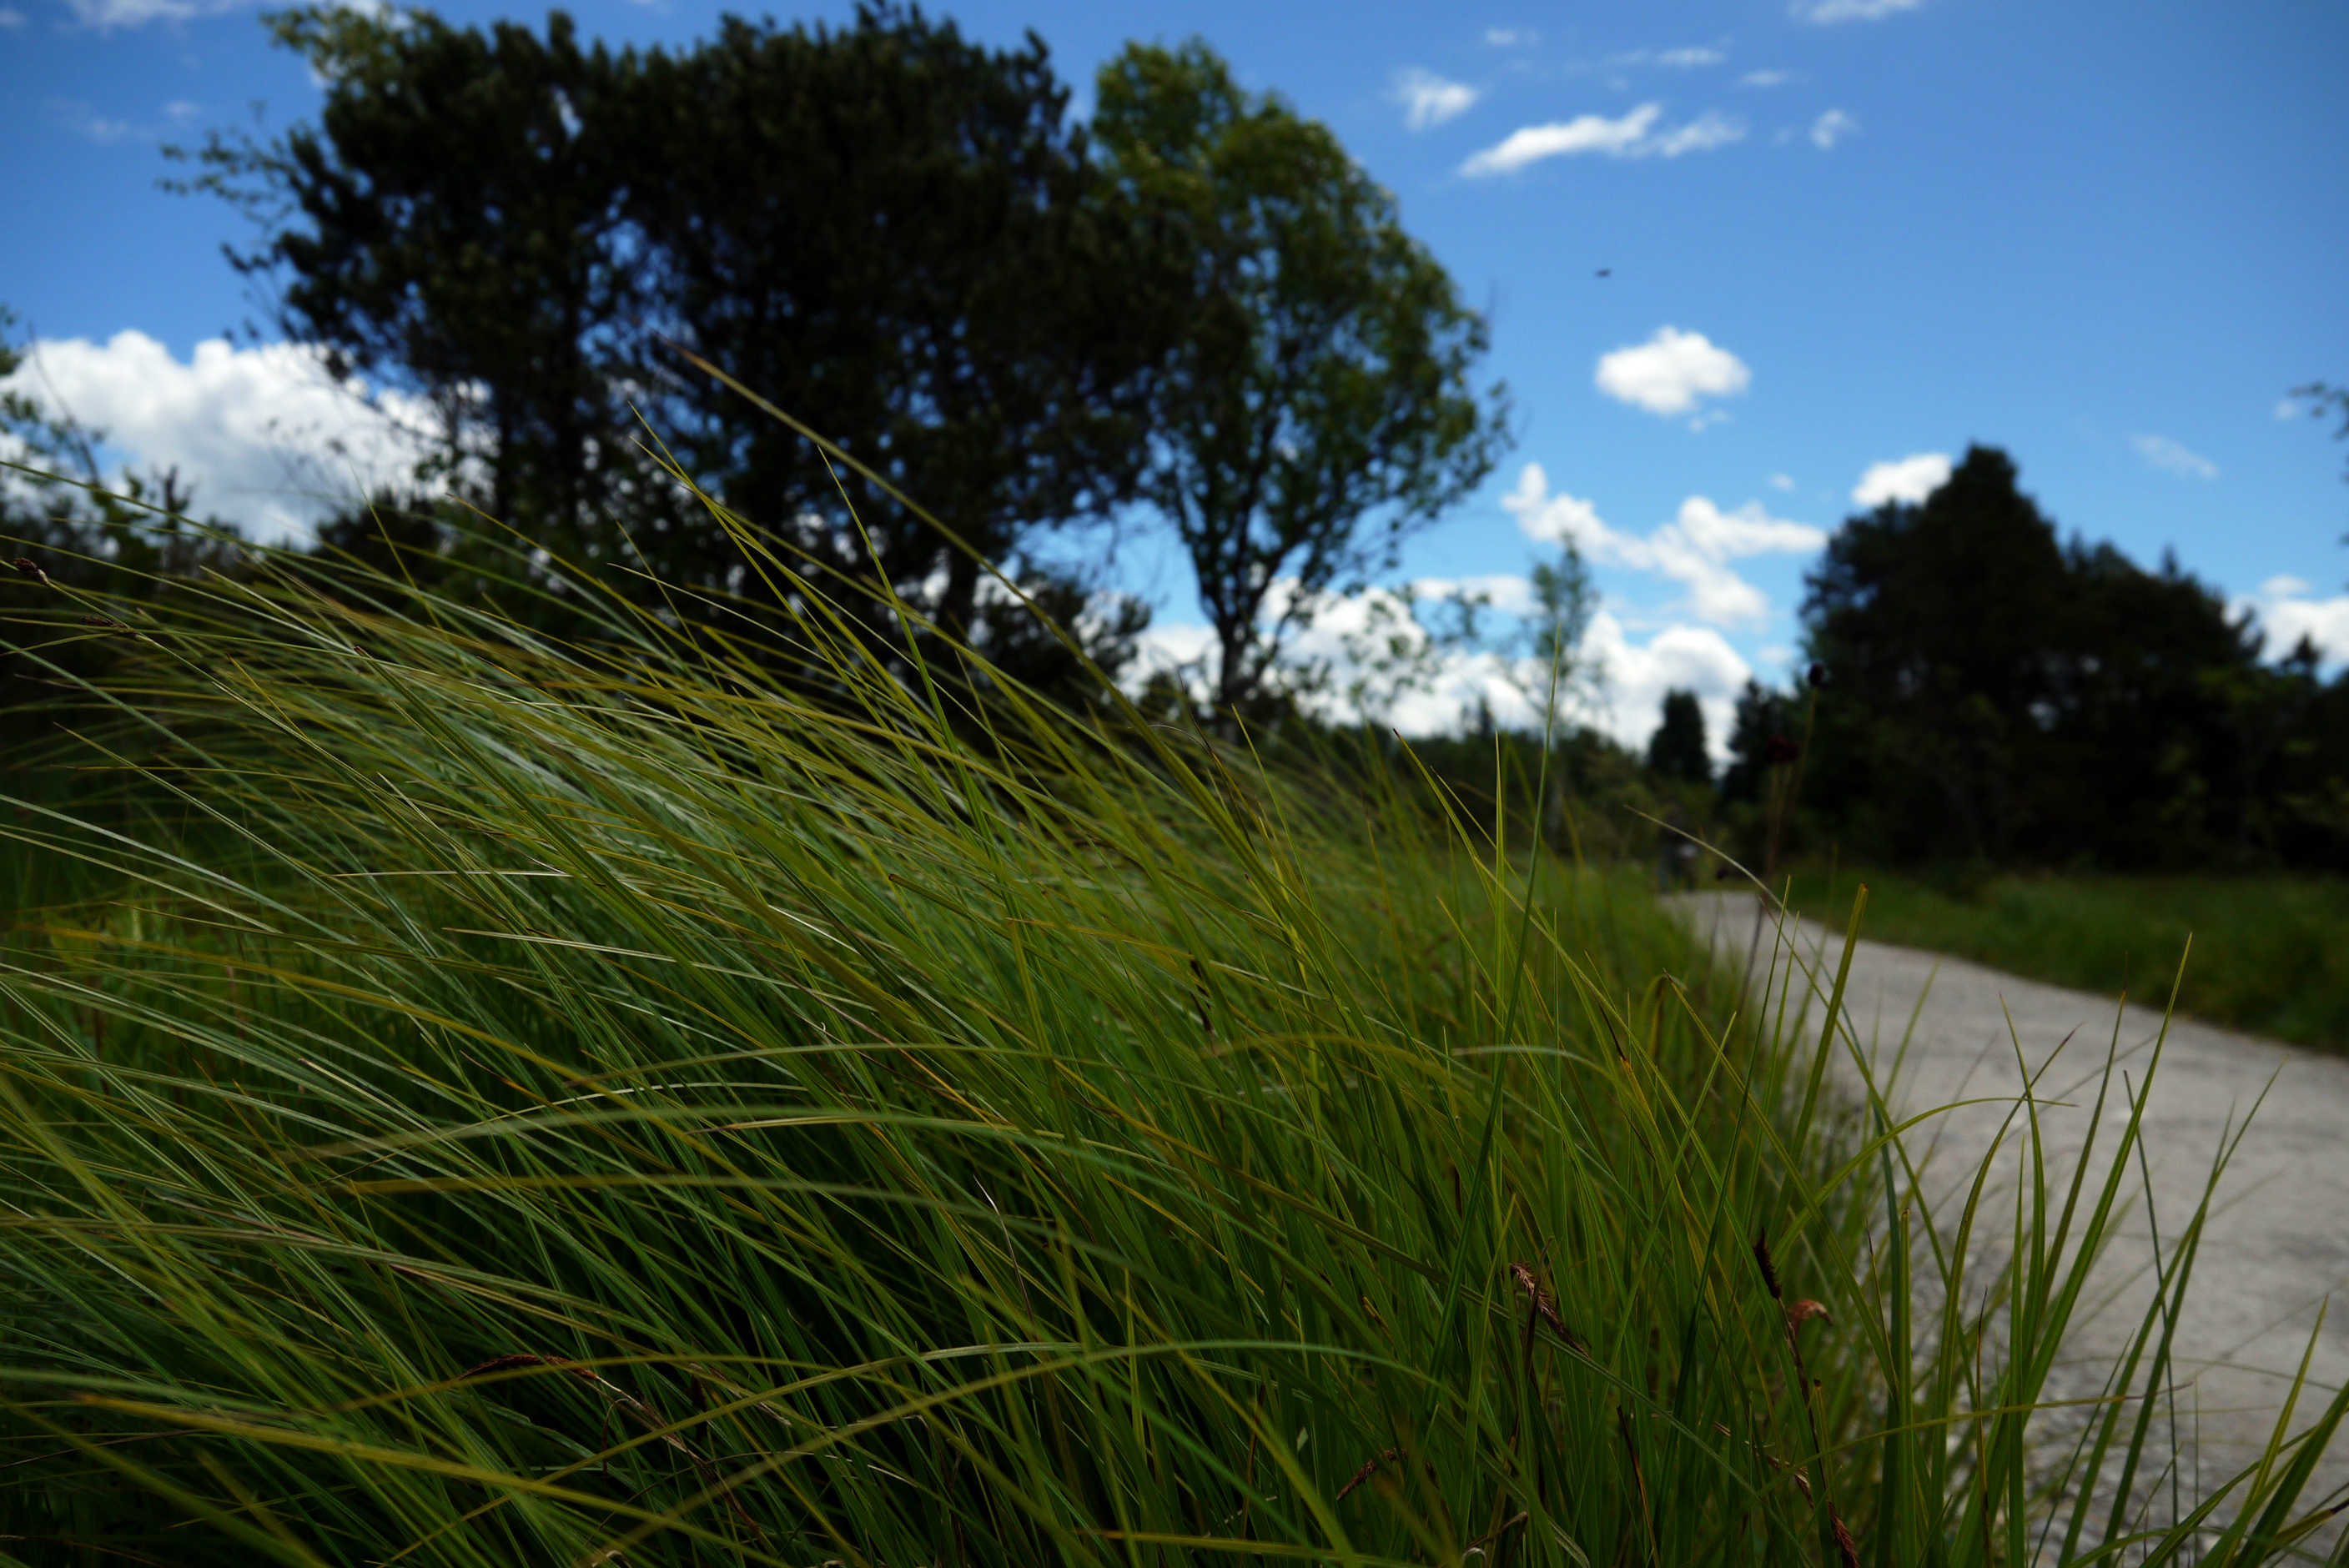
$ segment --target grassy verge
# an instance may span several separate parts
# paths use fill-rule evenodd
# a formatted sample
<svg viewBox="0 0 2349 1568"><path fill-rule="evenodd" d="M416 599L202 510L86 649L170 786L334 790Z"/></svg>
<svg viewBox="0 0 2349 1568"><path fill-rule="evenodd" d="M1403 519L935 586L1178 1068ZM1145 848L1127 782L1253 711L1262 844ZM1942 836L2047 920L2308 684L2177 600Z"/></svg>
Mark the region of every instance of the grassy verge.
<svg viewBox="0 0 2349 1568"><path fill-rule="evenodd" d="M50 799L0 820L14 860L54 869L0 949L0 1544L19 1562L909 1564L2002 1563L2076 1560L2141 1534L2149 1560L2275 1561L2323 1521L2299 1495L2344 1407L2332 1403L2183 1520L2146 1522L2134 1505L2176 1459L2155 1399L2199 1222L2173 1245L2143 1339L2053 1467L2032 1436L2042 1388L2123 1184L2023 1183L2011 1210L1926 1211L1899 1129L1824 1089L1848 1031L1794 1040L1755 1026L1633 878L1430 838L1423 810L1253 771L1246 756L1148 727L1093 731L1007 688L982 723L867 660L803 582L798 645L832 660L823 704L771 690L742 651L609 602L598 652L549 646L444 600L398 618L291 562L149 629L145 665L118 680L110 779L160 804L90 820ZM2013 1234L2015 1267L1972 1278L1976 1223Z"/></svg>
<svg viewBox="0 0 2349 1568"><path fill-rule="evenodd" d="M1898 944L1951 953L2054 984L2141 999L2165 997L2190 935L2193 944L2178 1005L2180 1012L2212 1022L2325 1050L2349 1050L2349 881L2284 876L2122 876L2006 874L1959 883L1845 869L1836 871L1834 891L1846 900L1862 880L1869 886L1869 936ZM1796 872L1798 894L1829 891L1826 867Z"/></svg>

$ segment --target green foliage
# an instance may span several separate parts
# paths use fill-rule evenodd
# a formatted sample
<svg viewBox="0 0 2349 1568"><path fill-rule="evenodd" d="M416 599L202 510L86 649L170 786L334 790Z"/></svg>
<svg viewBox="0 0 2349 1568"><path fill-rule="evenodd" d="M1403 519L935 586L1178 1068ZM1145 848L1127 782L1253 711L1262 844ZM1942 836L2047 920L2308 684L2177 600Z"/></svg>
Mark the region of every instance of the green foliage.
<svg viewBox="0 0 2349 1568"><path fill-rule="evenodd" d="M1402 229L1392 194L1368 178L1323 124L1301 118L1277 97L1245 92L1216 53L1195 39L1175 49L1133 43L1099 72L1093 128L1102 164L1127 201L1165 227L1185 267L1187 319L1158 377L1151 458L1142 493L1164 514L1189 556L1218 648L1216 714L1244 708L1277 666L1287 634L1311 620L1323 592L1353 590L1393 564L1401 541L1476 486L1505 447L1503 390L1474 391L1468 374L1488 345L1485 322L1463 305L1442 266Z"/></svg>
<svg viewBox="0 0 2349 1568"><path fill-rule="evenodd" d="M694 634L553 563L602 629L585 654L443 595L280 554L268 573L171 605L106 691L121 718L91 752L157 807L119 831L72 798L16 799L0 818L0 870L65 865L0 938L0 1532L26 1553L205 1563L1217 1563L1246 1557L1361 1564L1837 1562L1988 1565L2124 1550L2131 1501L2162 1490L2164 1350L2130 1357L2075 1449L2035 1441L2034 1409L2132 1163L2133 1116L2102 1186L2027 1181L2012 1190L2013 1268L1968 1239L2008 1229L1979 1188L1957 1215L1926 1205L1902 1133L1820 1088L1849 1020L1802 1040L1727 1022L1736 996L1654 905L1603 872L1429 835L1403 795L1265 772L1196 737L1085 720L1009 686L983 746L925 687L874 665L826 581L790 584L849 703L813 704L767 683L759 650ZM2147 1527L2157 1560L2213 1537L2227 1562L2271 1562L2317 1523L2294 1501L2349 1395L2186 1518ZM2199 1215L2169 1263L2149 1336L2189 1279ZM1764 983L1761 1020L1823 977L1785 972ZM2141 1477L2106 1508L2107 1460ZM740 529L760 571L792 572Z"/></svg>
<svg viewBox="0 0 2349 1568"><path fill-rule="evenodd" d="M1949 859L2116 868L2292 861L2349 865L2339 806L2349 782L2349 680L2320 681L2316 650L2303 643L2278 663L2262 663L2258 631L2171 558L2147 573L2109 545L2061 544L2002 452L1978 447L1921 505L1891 503L1845 523L1807 580L1803 613L1809 654L1832 677L1820 700L1805 797L1850 843L1899 862Z"/></svg>
<svg viewBox="0 0 2349 1568"><path fill-rule="evenodd" d="M766 595L729 538L675 479L668 452L816 573L874 573L923 614L972 633L984 560L1005 561L1027 530L1095 516L1131 494L1143 441L1144 379L1175 319L1148 232L1094 170L1040 43L990 52L913 9L864 6L842 30L725 19L716 38L675 53L583 47L566 14L551 13L543 36L511 24L458 29L429 15L316 6L279 15L271 26L329 84L319 118L268 145L216 138L197 154L193 188L229 197L261 223L264 239L238 265L283 286L278 328L429 400L440 421L436 470L522 539L580 562L651 573L673 590L729 595L746 614ZM819 426L874 477L830 468L740 387ZM895 612L869 595L868 642L884 659L901 651ZM881 500L887 488L936 500L947 529ZM508 614L539 615L550 600L508 595ZM363 508L349 531L376 531Z"/></svg>
<svg viewBox="0 0 2349 1568"><path fill-rule="evenodd" d="M1764 799L1770 762L1770 743L1773 736L1785 741L1801 725L1791 699L1749 678L1737 697L1728 745L1731 759L1721 779L1721 793L1725 803L1758 806Z"/></svg>
<svg viewBox="0 0 2349 1568"><path fill-rule="evenodd" d="M1711 784L1713 770L1708 748L1702 713L1694 692L1675 687L1666 692L1661 703L1661 723L1650 740L1646 755L1648 767L1662 778L1699 784Z"/></svg>

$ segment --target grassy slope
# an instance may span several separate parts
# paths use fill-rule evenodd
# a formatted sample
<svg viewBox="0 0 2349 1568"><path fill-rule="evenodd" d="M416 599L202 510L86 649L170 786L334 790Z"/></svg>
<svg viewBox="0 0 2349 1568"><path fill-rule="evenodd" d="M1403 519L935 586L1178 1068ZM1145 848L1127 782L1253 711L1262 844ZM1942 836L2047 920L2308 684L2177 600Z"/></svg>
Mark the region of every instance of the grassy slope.
<svg viewBox="0 0 2349 1568"><path fill-rule="evenodd" d="M2211 1022L2328 1050L2349 1050L2349 881L2280 876L1999 876L1961 892L1913 878L1842 869L1827 903L1842 907L1861 880L1870 888L1867 934L1894 944L1954 954L2047 982L2158 1003L2166 998L2191 936L2179 1010ZM1826 875L1816 868L1796 878L1797 900L1828 892Z"/></svg>
<svg viewBox="0 0 2349 1568"><path fill-rule="evenodd" d="M1969 1249L1920 1208L1896 1144L1860 1157L1806 1046L1726 1026L1731 997L1644 896L1609 874L1472 858L1424 837L1403 801L1336 799L1148 730L1138 755L1093 748L1060 715L999 711L989 745L957 740L928 700L833 653L850 709L816 711L616 606L634 655L608 665L540 648L442 604L438 626L345 614L288 584L206 626L160 630L146 683L125 685L157 807L119 836L32 801L0 831L56 880L0 954L0 1553L223 1563L1523 1563L2023 1562L2040 1528L2077 1548L2112 1535L2120 1516L2025 1490L2031 1404L2115 1191L2029 1192L1980 1219L2046 1264L2008 1291L1942 1277ZM2212 1518L2271 1537L2294 1515L2295 1467L2281 1461ZM2119 1403L2090 1429L2159 1477L2162 1438ZM2158 1385L2152 1359L2116 1371L2121 1387ZM1919 1243L1869 1248L1871 1221Z"/></svg>

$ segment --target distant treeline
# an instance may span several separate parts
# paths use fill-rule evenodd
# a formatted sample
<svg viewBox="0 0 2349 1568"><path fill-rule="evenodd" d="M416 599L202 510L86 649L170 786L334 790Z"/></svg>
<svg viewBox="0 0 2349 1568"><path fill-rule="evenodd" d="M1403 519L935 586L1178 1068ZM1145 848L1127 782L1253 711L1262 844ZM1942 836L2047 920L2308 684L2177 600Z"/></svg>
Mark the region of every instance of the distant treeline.
<svg viewBox="0 0 2349 1568"><path fill-rule="evenodd" d="M2349 871L2349 672L2323 679L2320 652L2307 641L2272 651L2251 619L2168 556L2148 572L2108 543L2066 542L2018 485L2016 465L1999 449L1973 447L1943 486L1920 503L1891 503L1845 522L1806 579L1802 612L1808 676L1790 691L1749 684L1739 702L1721 797L1753 823L1777 809L1788 843L1887 861L2137 869L2282 866Z"/></svg>

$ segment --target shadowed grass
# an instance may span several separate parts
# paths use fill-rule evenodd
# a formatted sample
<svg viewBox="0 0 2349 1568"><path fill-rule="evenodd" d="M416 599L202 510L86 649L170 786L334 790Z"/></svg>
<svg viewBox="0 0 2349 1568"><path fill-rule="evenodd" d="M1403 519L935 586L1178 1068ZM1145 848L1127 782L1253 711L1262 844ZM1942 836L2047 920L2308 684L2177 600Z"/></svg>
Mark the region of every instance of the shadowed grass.
<svg viewBox="0 0 2349 1568"><path fill-rule="evenodd" d="M1902 1137L1821 1087L1847 1026L1796 1040L1779 1024L1806 975L1776 975L1754 1020L1627 873L1436 841L1413 800L1350 798L1164 728L1092 728L1007 685L984 713L956 709L962 671L882 668L810 583L731 523L798 609L788 636L832 678L822 704L775 689L717 604L699 631L571 583L603 628L595 649L553 646L446 598L396 617L367 607L388 586L298 561L192 597L109 690L120 719L82 755L148 808L121 828L44 800L0 820L16 863L71 861L5 936L0 1011L0 1543L26 1562L870 1564L2024 1563L2052 1529L2075 1561L2127 1534L2129 1514L2053 1504L2026 1429L2118 1184L2019 1189L2009 1274L1963 1279L1976 1218L1923 1212ZM2303 1525L2302 1448L2212 1501L2255 1562ZM2086 1424L2152 1475L2168 1461L2142 1399L2159 1366Z"/></svg>

